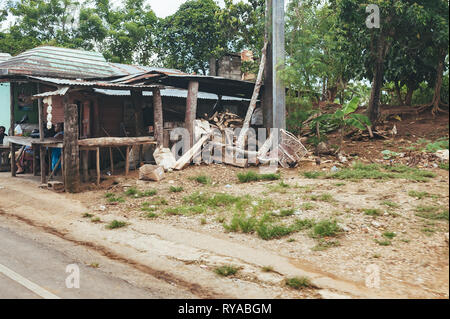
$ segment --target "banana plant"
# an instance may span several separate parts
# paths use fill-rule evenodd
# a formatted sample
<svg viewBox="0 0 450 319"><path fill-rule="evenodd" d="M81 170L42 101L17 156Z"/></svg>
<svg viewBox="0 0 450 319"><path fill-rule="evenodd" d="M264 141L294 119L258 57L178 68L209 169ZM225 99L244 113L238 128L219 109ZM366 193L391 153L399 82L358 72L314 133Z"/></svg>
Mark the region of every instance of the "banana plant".
<svg viewBox="0 0 450 319"><path fill-rule="evenodd" d="M311 123L311 127L315 127L318 125L324 127L328 131L332 129L340 129L341 135L341 145L343 140L344 130L347 128L355 128L363 131L367 129L367 127L371 126L371 123L368 117L362 114L355 113L359 106L360 97L354 97L350 102L345 105L340 109L336 110L335 113L327 114L323 114L314 119Z"/></svg>

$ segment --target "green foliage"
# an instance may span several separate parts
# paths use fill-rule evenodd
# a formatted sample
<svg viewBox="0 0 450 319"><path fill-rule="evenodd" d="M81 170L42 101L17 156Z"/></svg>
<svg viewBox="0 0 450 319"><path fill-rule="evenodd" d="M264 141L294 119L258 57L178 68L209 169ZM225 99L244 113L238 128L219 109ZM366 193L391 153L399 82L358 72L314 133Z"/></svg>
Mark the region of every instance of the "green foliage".
<svg viewBox="0 0 450 319"><path fill-rule="evenodd" d="M173 193L183 192L182 191L184 190L183 187L170 186L169 191Z"/></svg>
<svg viewBox="0 0 450 319"><path fill-rule="evenodd" d="M383 236L384 237L391 240L397 236L397 234L393 232L389 232L387 231L382 234Z"/></svg>
<svg viewBox="0 0 450 319"><path fill-rule="evenodd" d="M197 176L191 177L188 179L196 181L201 184L205 185L209 185L212 182L210 177L205 175L199 175Z"/></svg>
<svg viewBox="0 0 450 319"><path fill-rule="evenodd" d="M109 223L106 227L106 228L111 229L115 229L124 227L128 224L126 222L115 220L113 220L113 221Z"/></svg>
<svg viewBox="0 0 450 319"><path fill-rule="evenodd" d="M222 276L227 277L233 275L234 275L238 272L239 268L233 265L226 265L222 266L215 268L214 272L219 275Z"/></svg>
<svg viewBox="0 0 450 319"><path fill-rule="evenodd" d="M289 287L298 290L308 288L314 288L314 286L311 282L309 278L305 277L293 277L285 280L285 284Z"/></svg>
<svg viewBox="0 0 450 319"><path fill-rule="evenodd" d="M342 231L338 224L336 220L322 220L315 224L312 230L312 236L316 238L327 237L332 237L337 235Z"/></svg>
<svg viewBox="0 0 450 319"><path fill-rule="evenodd" d="M249 171L245 173L238 173L237 176L238 178L241 183L247 183L256 181L267 180L271 181L275 180L279 180L282 176L279 174L259 174L253 171Z"/></svg>
<svg viewBox="0 0 450 319"><path fill-rule="evenodd" d="M382 215L381 214L381 212L377 209L364 209L364 214L370 216L374 217Z"/></svg>

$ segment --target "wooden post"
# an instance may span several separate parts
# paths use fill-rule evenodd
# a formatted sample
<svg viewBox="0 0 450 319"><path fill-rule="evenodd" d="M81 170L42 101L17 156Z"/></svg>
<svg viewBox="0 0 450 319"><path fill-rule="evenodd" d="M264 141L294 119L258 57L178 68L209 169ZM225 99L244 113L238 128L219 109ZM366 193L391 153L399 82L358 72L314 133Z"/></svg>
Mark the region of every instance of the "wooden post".
<svg viewBox="0 0 450 319"><path fill-rule="evenodd" d="M15 84L16 83L12 82L10 84L10 123L9 134L10 136L14 136L14 129L15 119L14 121L15 113L15 99L14 92Z"/></svg>
<svg viewBox="0 0 450 319"><path fill-rule="evenodd" d="M199 85L199 81L190 81L188 87L187 101L186 108L185 124L190 136L190 145L194 145L195 141L194 140L194 120L196 119L197 107L197 100Z"/></svg>
<svg viewBox="0 0 450 319"><path fill-rule="evenodd" d="M163 118L162 101L161 97L160 90L159 88L155 88L154 90L153 88L153 97L154 119L154 135L157 142L157 146L162 145L164 141L163 130Z"/></svg>
<svg viewBox="0 0 450 319"><path fill-rule="evenodd" d="M11 142L10 143L10 149L11 159L10 163L11 165L11 176L14 177L16 176L16 165L15 148L15 144Z"/></svg>
<svg viewBox="0 0 450 319"><path fill-rule="evenodd" d="M45 159L46 153L46 149L44 146L40 145L39 144L39 149L40 165L41 183L41 184L45 184L47 182L46 173L46 163ZM50 164L51 162L51 157L49 162Z"/></svg>
<svg viewBox="0 0 450 319"><path fill-rule="evenodd" d="M127 176L129 172L129 160L130 146L127 146L126 149L126 153L125 170L125 175Z"/></svg>
<svg viewBox="0 0 450 319"><path fill-rule="evenodd" d="M97 186L100 185L101 170L100 169L100 149L98 146L96 149L96 169L97 177L96 182Z"/></svg>
<svg viewBox="0 0 450 319"><path fill-rule="evenodd" d="M62 162L64 166L63 176L65 183L65 190L70 193L74 193L79 192L80 187L79 158L79 154L78 137L79 133L78 122L78 112L76 104L67 104L67 97L64 100L64 150L64 158Z"/></svg>
<svg viewBox="0 0 450 319"><path fill-rule="evenodd" d="M132 90L131 93L132 101L135 112L135 136L142 136L143 128L143 119L142 100L143 100L142 96L142 91L136 91Z"/></svg>
<svg viewBox="0 0 450 319"><path fill-rule="evenodd" d="M37 149L38 149L35 144L32 144L32 153L33 161L32 159L33 165L33 176L37 176Z"/></svg>
<svg viewBox="0 0 450 319"><path fill-rule="evenodd" d="M110 162L111 174L114 175L114 165L113 154L112 147L109 147Z"/></svg>

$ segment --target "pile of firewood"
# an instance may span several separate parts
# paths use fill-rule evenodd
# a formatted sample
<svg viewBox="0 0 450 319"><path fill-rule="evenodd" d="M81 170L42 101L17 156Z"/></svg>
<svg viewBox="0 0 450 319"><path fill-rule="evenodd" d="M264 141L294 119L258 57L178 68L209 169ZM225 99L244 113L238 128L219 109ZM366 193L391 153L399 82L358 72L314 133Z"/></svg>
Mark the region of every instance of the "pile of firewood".
<svg viewBox="0 0 450 319"><path fill-rule="evenodd" d="M225 129L226 128L233 128L242 127L243 123L243 119L241 118L237 115L228 111L225 111L225 112L218 113L220 112L215 112L208 120L211 124L216 126L221 130Z"/></svg>

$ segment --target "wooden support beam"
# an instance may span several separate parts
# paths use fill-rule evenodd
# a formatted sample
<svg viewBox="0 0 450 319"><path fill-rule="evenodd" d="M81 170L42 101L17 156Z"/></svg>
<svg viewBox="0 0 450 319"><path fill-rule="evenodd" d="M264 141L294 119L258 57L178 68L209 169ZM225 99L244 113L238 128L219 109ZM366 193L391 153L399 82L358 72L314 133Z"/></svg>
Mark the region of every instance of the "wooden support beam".
<svg viewBox="0 0 450 319"><path fill-rule="evenodd" d="M113 154L112 147L109 147L110 162L111 174L114 175L114 163Z"/></svg>
<svg viewBox="0 0 450 319"><path fill-rule="evenodd" d="M40 168L41 180L41 184L45 184L46 182L46 160L45 162L46 148L43 146L39 146L40 160Z"/></svg>
<svg viewBox="0 0 450 319"><path fill-rule="evenodd" d="M190 145L194 145L195 141L194 140L194 120L196 119L197 107L197 102L199 85L199 81L190 81L188 87L187 101L186 108L185 124L190 136ZM189 149L189 147L184 149Z"/></svg>
<svg viewBox="0 0 450 319"><path fill-rule="evenodd" d="M155 88L154 90L153 88L153 97L154 119L154 136L157 142L157 146L162 145L163 145L164 141L163 123L163 119L162 100L160 90L159 88Z"/></svg>
<svg viewBox="0 0 450 319"><path fill-rule="evenodd" d="M9 136L14 136L15 116L15 97L14 92L15 84L16 83L12 82L10 84L10 121Z"/></svg>
<svg viewBox="0 0 450 319"><path fill-rule="evenodd" d="M79 157L79 151L78 138L79 134L78 125L78 110L76 104L67 104L67 98L65 98L64 105L64 142L63 153L64 157L62 161L63 165L63 176L65 183L65 190L70 193L74 193L79 192L80 188Z"/></svg>
<svg viewBox="0 0 450 319"><path fill-rule="evenodd" d="M32 147L32 155L33 161L32 159L33 165L33 176L37 176L37 149L36 145L33 144Z"/></svg>
<svg viewBox="0 0 450 319"><path fill-rule="evenodd" d="M11 167L11 176L14 177L16 176L16 165L15 148L15 144L10 142L10 149L11 159L10 163Z"/></svg>
<svg viewBox="0 0 450 319"><path fill-rule="evenodd" d="M42 98L39 98L38 101L38 113L39 129L40 141L43 141L44 139L44 131L43 112L43 103ZM39 91L39 83L38 85L38 93Z"/></svg>
<svg viewBox="0 0 450 319"><path fill-rule="evenodd" d="M96 149L96 175L97 173L96 184L97 186L100 185L101 172L100 165L100 149L98 146Z"/></svg>
<svg viewBox="0 0 450 319"><path fill-rule="evenodd" d="M126 149L126 153L125 170L125 176L127 176L129 172L129 160L130 146L127 146Z"/></svg>

